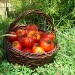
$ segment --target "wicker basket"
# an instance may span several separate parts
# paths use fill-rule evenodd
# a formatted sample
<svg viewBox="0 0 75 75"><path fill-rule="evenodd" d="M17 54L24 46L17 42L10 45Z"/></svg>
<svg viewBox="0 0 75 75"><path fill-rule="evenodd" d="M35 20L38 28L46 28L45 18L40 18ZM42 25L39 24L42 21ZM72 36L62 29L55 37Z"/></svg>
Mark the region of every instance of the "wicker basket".
<svg viewBox="0 0 75 75"><path fill-rule="evenodd" d="M55 47L52 51L43 53L42 54L38 54L34 53L36 54L30 53L26 53L19 50L14 49L11 45L10 40L9 42L8 37L5 37L5 45L6 43L5 49L7 57L8 60L13 63L17 63L22 65L26 65L28 67L33 68L37 68L35 67L40 66L48 63L51 62L54 55L58 49L58 44L56 41ZM20 20L25 17L31 14L35 14L40 15L45 17L46 23L45 27L49 26L48 25L48 21L50 26L51 24L51 31L56 34L54 26L52 21L50 17L42 12L43 11L35 10L29 10L25 12L21 15L14 21L11 23L8 29L7 33L11 32L9 31L14 31L18 28L25 28L26 24L22 25L24 26L20 25L17 25L17 24L19 21ZM44 32L44 28L42 26L44 25L38 24L41 25L40 27L38 26L40 30L43 30ZM38 20L40 17L39 15Z"/></svg>

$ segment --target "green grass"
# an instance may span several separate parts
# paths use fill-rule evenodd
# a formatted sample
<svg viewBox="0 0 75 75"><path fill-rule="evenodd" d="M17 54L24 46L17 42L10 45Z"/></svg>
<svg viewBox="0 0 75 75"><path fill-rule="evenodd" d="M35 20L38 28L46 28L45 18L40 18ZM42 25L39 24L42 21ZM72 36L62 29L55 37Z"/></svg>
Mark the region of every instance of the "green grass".
<svg viewBox="0 0 75 75"><path fill-rule="evenodd" d="M60 50L58 50L55 57L54 58L54 62L47 64L46 64L43 66L37 68L33 70L30 70L32 69L25 67L27 66L21 66L17 64L13 65L13 64L8 62L5 58L0 62L0 75L75 75L75 27L71 28L64 28L64 30L61 26L61 28L57 28L56 26L57 34L57 38L60 46ZM0 33L1 31L0 35L5 33L6 29L7 29L7 25L9 25L11 23L12 19L8 19L6 20L1 20L0 29ZM1 36L0 38L0 43L1 47L3 45Z"/></svg>

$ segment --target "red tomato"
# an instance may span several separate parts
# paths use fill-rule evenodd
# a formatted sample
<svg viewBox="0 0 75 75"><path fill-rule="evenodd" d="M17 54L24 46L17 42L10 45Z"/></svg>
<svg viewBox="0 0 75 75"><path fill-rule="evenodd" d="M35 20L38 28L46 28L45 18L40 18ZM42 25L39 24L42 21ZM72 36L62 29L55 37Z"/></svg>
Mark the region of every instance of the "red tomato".
<svg viewBox="0 0 75 75"><path fill-rule="evenodd" d="M42 37L44 38L47 37L51 39L52 40L56 39L55 38L55 35L52 33L44 33Z"/></svg>
<svg viewBox="0 0 75 75"><path fill-rule="evenodd" d="M26 30L30 31L28 30L33 30L38 31L38 29L37 25L33 24L32 25L28 25L26 28Z"/></svg>
<svg viewBox="0 0 75 75"><path fill-rule="evenodd" d="M40 36L42 37L44 33L43 31L39 31Z"/></svg>
<svg viewBox="0 0 75 75"><path fill-rule="evenodd" d="M44 53L45 52L43 48L39 46L38 46L34 48L32 48L32 53Z"/></svg>
<svg viewBox="0 0 75 75"><path fill-rule="evenodd" d="M26 48L21 51L31 53L31 49L27 48Z"/></svg>
<svg viewBox="0 0 75 75"><path fill-rule="evenodd" d="M45 41L52 40L48 37L43 37L45 38L41 38L40 40L44 39Z"/></svg>
<svg viewBox="0 0 75 75"><path fill-rule="evenodd" d="M38 31L29 31L28 35L26 35L33 38L35 42L38 42L39 41L41 37Z"/></svg>
<svg viewBox="0 0 75 75"><path fill-rule="evenodd" d="M12 45L15 49L22 50L22 46L20 42L18 41L14 41L12 44Z"/></svg>
<svg viewBox="0 0 75 75"><path fill-rule="evenodd" d="M47 38L44 39L43 37L40 41L40 45L46 52L51 51L54 47L54 42L50 40L48 39L50 38L45 39Z"/></svg>
<svg viewBox="0 0 75 75"><path fill-rule="evenodd" d="M55 38L55 35L52 33L48 33L47 36L48 37L52 40L56 39Z"/></svg>
<svg viewBox="0 0 75 75"><path fill-rule="evenodd" d="M28 48L32 46L33 46L34 42L33 38L29 37L23 37L21 41L21 42L23 46L24 47Z"/></svg>
<svg viewBox="0 0 75 75"><path fill-rule="evenodd" d="M26 30L22 29L17 29L16 33L18 37L21 37L26 36L27 32Z"/></svg>
<svg viewBox="0 0 75 75"><path fill-rule="evenodd" d="M17 41L18 40L18 37L15 32L10 32L10 34L13 34L12 36L9 36L8 39L12 42L14 41ZM14 35L14 36L13 35Z"/></svg>
<svg viewBox="0 0 75 75"><path fill-rule="evenodd" d="M42 36L43 38L46 37L47 33L48 32L44 32Z"/></svg>

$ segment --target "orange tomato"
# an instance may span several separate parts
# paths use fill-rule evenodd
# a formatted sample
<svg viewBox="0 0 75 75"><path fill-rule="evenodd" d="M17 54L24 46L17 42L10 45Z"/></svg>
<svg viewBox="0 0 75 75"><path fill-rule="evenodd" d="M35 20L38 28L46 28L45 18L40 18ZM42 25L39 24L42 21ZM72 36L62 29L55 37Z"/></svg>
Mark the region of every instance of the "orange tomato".
<svg viewBox="0 0 75 75"><path fill-rule="evenodd" d="M32 53L44 53L45 52L43 48L39 46L35 47L32 48Z"/></svg>
<svg viewBox="0 0 75 75"><path fill-rule="evenodd" d="M32 37L34 40L34 42L38 42L39 41L41 37L38 31L36 31L32 30L31 32L30 30L27 36L30 37Z"/></svg>

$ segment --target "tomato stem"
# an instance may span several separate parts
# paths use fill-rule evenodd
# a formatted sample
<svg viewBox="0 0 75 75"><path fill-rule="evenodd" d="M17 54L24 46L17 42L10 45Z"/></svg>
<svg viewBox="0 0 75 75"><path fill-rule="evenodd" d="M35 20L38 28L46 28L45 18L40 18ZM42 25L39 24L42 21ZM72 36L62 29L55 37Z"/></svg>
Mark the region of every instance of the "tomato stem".
<svg viewBox="0 0 75 75"><path fill-rule="evenodd" d="M50 44L51 42L51 40L49 40L46 42Z"/></svg>
<svg viewBox="0 0 75 75"><path fill-rule="evenodd" d="M37 33L35 33L34 36L37 36Z"/></svg>

